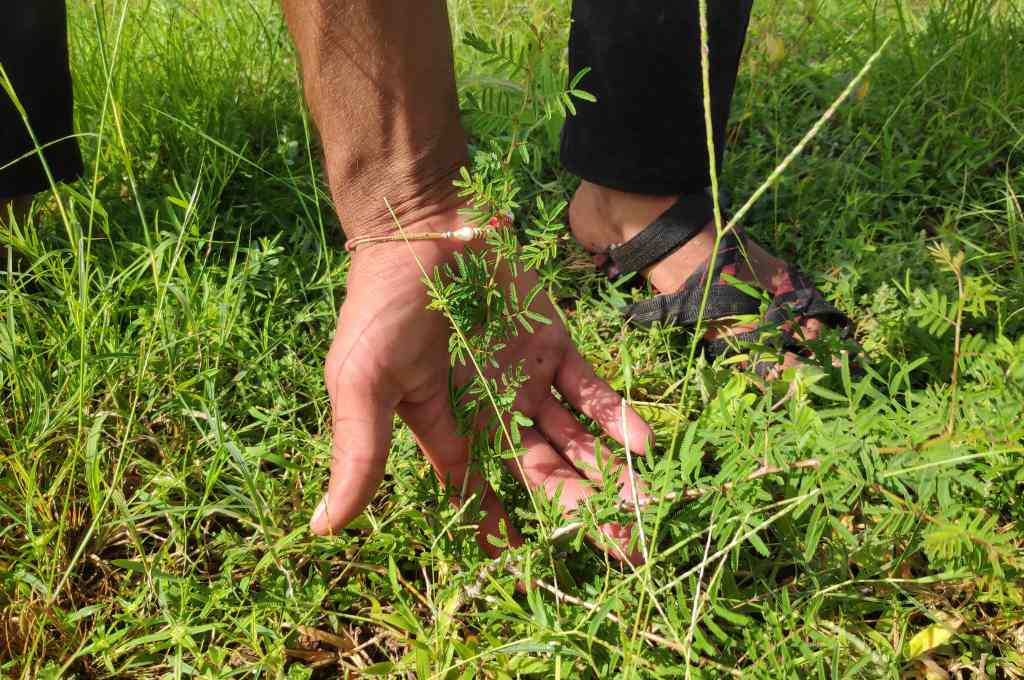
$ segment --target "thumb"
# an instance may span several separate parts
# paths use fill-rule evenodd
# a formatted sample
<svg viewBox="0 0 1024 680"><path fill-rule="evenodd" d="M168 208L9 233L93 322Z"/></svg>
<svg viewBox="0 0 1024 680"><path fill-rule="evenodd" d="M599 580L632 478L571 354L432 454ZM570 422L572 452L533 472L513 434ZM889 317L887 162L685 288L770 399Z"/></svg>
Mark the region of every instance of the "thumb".
<svg viewBox="0 0 1024 680"><path fill-rule="evenodd" d="M332 399L332 409L334 414L331 471L328 491L317 507L310 522L311 531L319 535L331 535L342 529L362 512L372 499L383 478L391 437L395 402L384 398L374 390L348 385L341 385Z"/></svg>

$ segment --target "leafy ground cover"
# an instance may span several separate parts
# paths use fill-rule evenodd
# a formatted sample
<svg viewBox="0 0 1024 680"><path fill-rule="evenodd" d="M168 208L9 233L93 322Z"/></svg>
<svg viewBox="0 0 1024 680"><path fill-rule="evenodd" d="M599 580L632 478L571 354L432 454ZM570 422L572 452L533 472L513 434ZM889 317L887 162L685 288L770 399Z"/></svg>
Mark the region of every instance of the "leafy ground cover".
<svg viewBox="0 0 1024 680"><path fill-rule="evenodd" d="M398 430L381 493L357 525L330 540L311 537L305 524L325 485L329 427L321 370L348 264L317 170L318 151L303 111L293 52L275 3L115 2L72 6L74 74L89 176L39 204L33 222L0 231L6 254L0 289L0 672L10 677L320 677L378 675L429 677L1024 677L1024 502L1024 265L1021 261L1024 182L1024 16L1012 4L763 2L757 8L732 120L724 182L741 202L759 186L888 36L893 40L851 98L747 217L745 227L760 240L817 275L822 289L859 322L863 375L843 365L797 376L791 389L765 388L741 372L691 359L686 332L625 329L611 303L633 293L610 289L559 225L575 182L557 166L557 129L573 101L563 63L568 3L498 0L451 3L462 103L476 154L470 185L479 193L516 202L527 253L551 287L583 354L655 425L658 448L633 463L663 501L643 510L647 566L624 568L586 546L584 528L626 511L601 495L573 531L550 505L528 497L495 464L501 447L478 446L482 464L509 500L529 543L495 564L474 545L471 518L453 511L408 434ZM525 574L542 584L524 595L514 585Z"/></svg>

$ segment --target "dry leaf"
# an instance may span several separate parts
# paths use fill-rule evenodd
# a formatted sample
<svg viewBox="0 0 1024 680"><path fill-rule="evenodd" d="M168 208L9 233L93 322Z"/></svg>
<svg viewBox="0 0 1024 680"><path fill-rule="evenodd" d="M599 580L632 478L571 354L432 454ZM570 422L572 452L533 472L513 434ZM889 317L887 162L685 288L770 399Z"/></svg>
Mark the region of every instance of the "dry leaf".
<svg viewBox="0 0 1024 680"><path fill-rule="evenodd" d="M953 622L944 624L933 624L915 634L906 645L905 652L907 658L914 659L950 641L954 636L961 622Z"/></svg>
<svg viewBox="0 0 1024 680"><path fill-rule="evenodd" d="M297 625L296 628L302 635L315 641L326 644L333 647L342 652L350 652L357 646L346 633L345 636L339 635L311 627L301 625Z"/></svg>
<svg viewBox="0 0 1024 680"><path fill-rule="evenodd" d="M765 38L765 46L768 62L772 65L778 65L784 60L786 52L784 41L779 37L769 33Z"/></svg>
<svg viewBox="0 0 1024 680"><path fill-rule="evenodd" d="M869 95L870 91L870 81L865 78L860 85L856 91L855 96L857 100L863 100Z"/></svg>
<svg viewBox="0 0 1024 680"><path fill-rule="evenodd" d="M923 674L924 680L949 680L950 676L948 672L943 669L932 659L927 655L918 660L923 666Z"/></svg>

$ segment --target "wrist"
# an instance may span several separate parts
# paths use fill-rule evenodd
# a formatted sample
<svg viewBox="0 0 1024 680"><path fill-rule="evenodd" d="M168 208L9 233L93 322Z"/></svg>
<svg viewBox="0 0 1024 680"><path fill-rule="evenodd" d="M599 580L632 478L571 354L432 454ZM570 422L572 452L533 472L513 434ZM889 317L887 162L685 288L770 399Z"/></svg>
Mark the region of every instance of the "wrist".
<svg viewBox="0 0 1024 680"><path fill-rule="evenodd" d="M346 250L353 253L358 250L365 251L375 247L383 247L389 244L409 245L418 242L434 242L438 244L447 244L447 248L442 246L441 250L460 250L475 242L483 242L486 236L496 230L511 227L514 219L511 212L498 216L493 216L484 221L469 221L462 219L457 208L444 211L434 216L404 225L395 220L395 228L389 233L380 233L354 236L346 241L345 246Z"/></svg>
<svg viewBox="0 0 1024 680"><path fill-rule="evenodd" d="M391 276L398 271L415 271L418 278L421 274L417 262L429 273L437 266L451 261L455 253L471 249L479 250L487 247L482 237L466 241L458 238L435 238L436 235L448 234L473 227L459 215L460 206L444 209L426 218L395 225L393 230L386 234L376 234L368 238L359 236L347 242L346 247L352 254L351 272L366 269L389 272ZM362 241L353 249L348 246L356 241Z"/></svg>
<svg viewBox="0 0 1024 680"><path fill-rule="evenodd" d="M401 191L389 191L384 197L381 190L368 190L361 198L360 204L368 204L365 215L359 215L349 206L336 207L343 231L348 239L369 236L388 235L398 231L397 223L407 228L415 228L418 224L445 219L453 212L465 206L466 200L458 195L458 189L453 183L453 178L441 182L446 188L443 192L439 190L429 191L423 190L413 198L402 195L410 190L406 188ZM371 215L369 206L377 206ZM332 189L332 195L340 192Z"/></svg>

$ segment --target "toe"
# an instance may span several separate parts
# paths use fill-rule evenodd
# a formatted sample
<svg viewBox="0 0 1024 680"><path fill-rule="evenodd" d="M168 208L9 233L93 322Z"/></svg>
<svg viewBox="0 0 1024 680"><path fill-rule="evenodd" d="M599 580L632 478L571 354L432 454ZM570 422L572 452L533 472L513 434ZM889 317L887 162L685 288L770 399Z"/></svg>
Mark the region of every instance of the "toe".
<svg viewBox="0 0 1024 680"><path fill-rule="evenodd" d="M820 336L824 328L823 324L820 320L812 318L807 319L803 319L800 327L802 336L804 340L815 340Z"/></svg>

